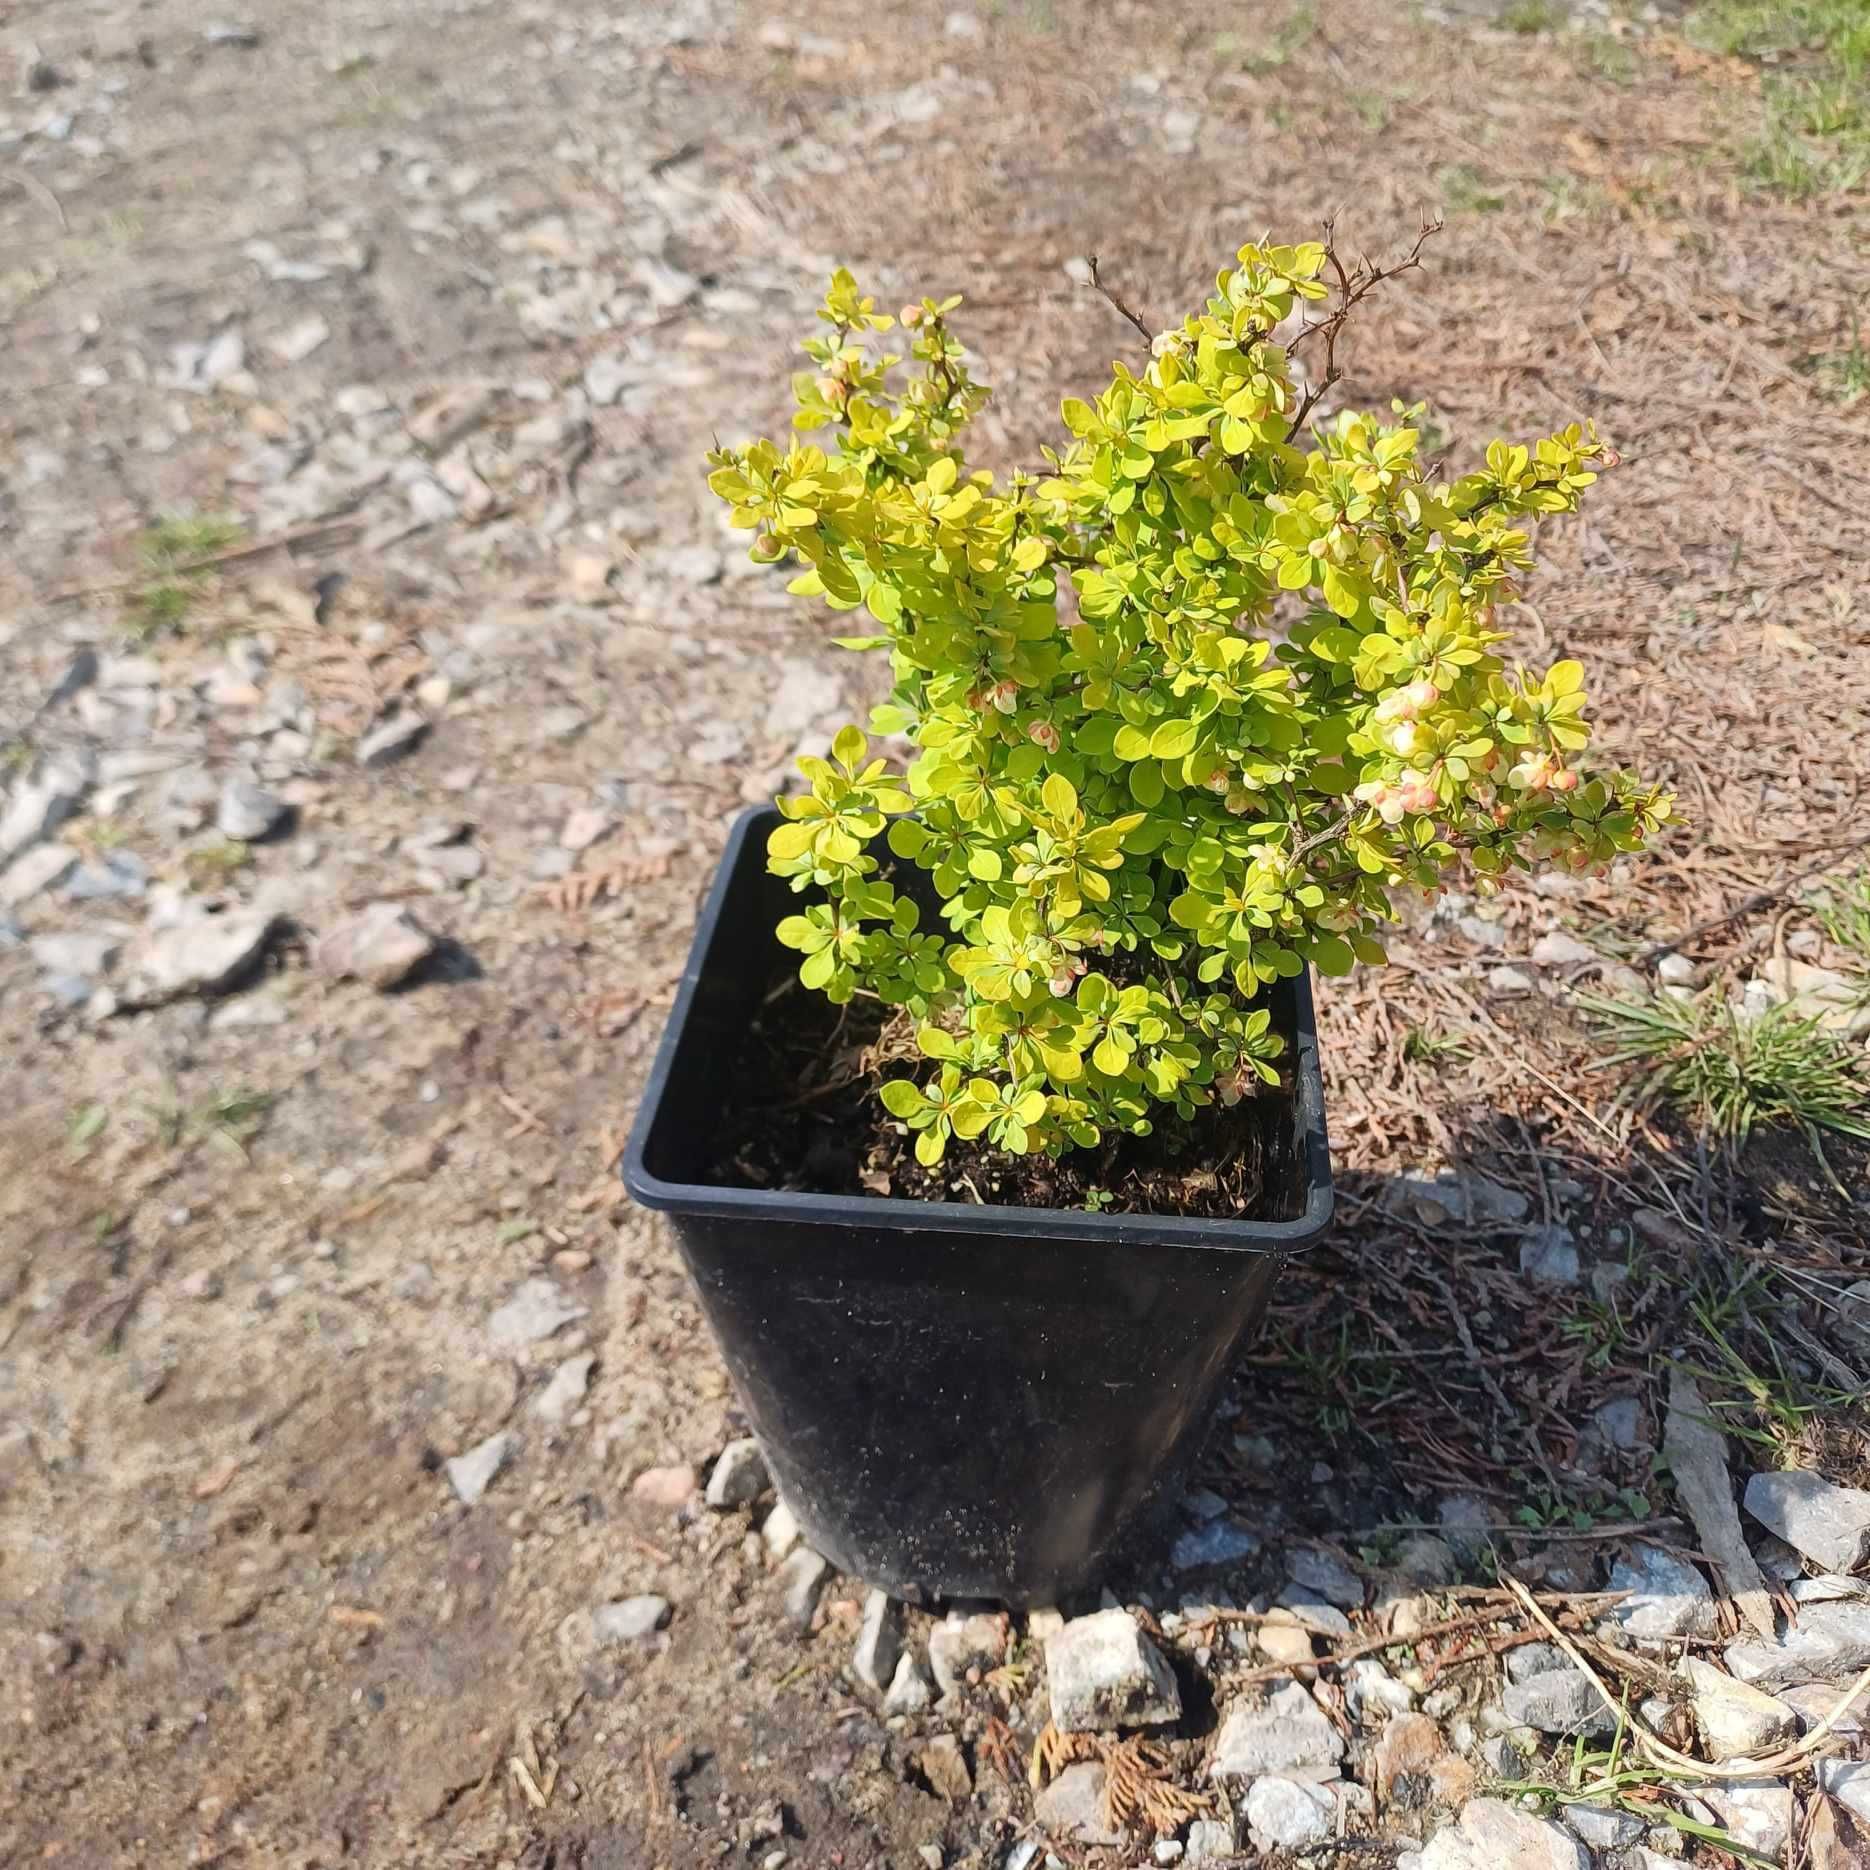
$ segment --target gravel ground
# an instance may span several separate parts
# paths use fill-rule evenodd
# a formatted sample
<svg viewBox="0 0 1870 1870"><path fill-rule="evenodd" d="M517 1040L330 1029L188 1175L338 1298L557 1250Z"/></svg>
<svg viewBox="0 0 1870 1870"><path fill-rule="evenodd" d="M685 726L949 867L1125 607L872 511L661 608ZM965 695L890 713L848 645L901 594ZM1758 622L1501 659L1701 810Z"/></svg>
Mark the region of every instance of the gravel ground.
<svg viewBox="0 0 1870 1870"><path fill-rule="evenodd" d="M1773 1254L1834 1297L1870 1272L1861 1219L1797 1155L1770 1147L1735 1181L1586 1082L1560 982L1617 982L1652 946L1849 841L1870 758L1857 588L1865 522L1834 476L1867 438L1864 412L1821 399L1803 363L1842 342L1862 222L1740 195L1720 123L1744 80L1647 23L1558 8L1543 34L1501 31L1493 9L1312 8L1230 22L1183 4L932 9L344 0L213 18L177 0L0 8L0 305L11 373L0 417L0 1085L14 1113L0 1135L0 1861L70 1865L993 1866L1103 1859L1277 1861L1340 1840L1426 1870L1650 1863L1698 1847L1657 1817L1514 1802L1603 1704L1493 1579L1509 1563L1572 1635L1610 1649L1667 1732L1771 1752L1870 1651L1859 1564L1870 1496L1746 1485L1771 1460L1735 1439L1707 1470L1764 1575L1717 1602L1658 1465L1695 1277ZM794 1555L768 1493L711 1508L700 1490L744 1425L664 1231L624 1203L611 1172L724 828L875 686L717 523L698 470L709 440L783 422L786 369L830 265L847 261L883 295L966 290L962 325L1001 398L981 424L990 457L1029 460L1064 388L1094 381L1127 332L1085 284L1087 254L1164 319L1241 239L1344 207L1354 243L1404 241L1436 200L1450 215L1435 261L1358 340L1347 394L1429 396L1451 448L1596 413L1632 461L1526 594L1528 638L1604 665L1606 714L1684 789L1701 839L1595 890L1439 905L1385 981L1325 1001L1346 1220L1238 1374L1176 1552L1110 1579L1118 1617L1045 1667L1056 1618L905 1623ZM1698 1794L1704 1821L1778 1862L1797 1824L1819 1870L1870 1862L1861 1732L1840 1761ZM1861 1487L1870 1309L1798 1288L1779 1342L1835 1403L1791 1431L1805 1465ZM1769 954L1710 930L1673 973L1832 1001L1836 955L1781 925ZM1059 1697L1163 1697L1129 1741L1084 1730ZM1837 708L1836 757L1808 757L1814 694ZM1701 1708L1744 1673L1774 1704ZM1473 1017L1464 1054L1404 1041ZM1681 1650L1725 1665L1697 1685L1663 1674Z"/></svg>

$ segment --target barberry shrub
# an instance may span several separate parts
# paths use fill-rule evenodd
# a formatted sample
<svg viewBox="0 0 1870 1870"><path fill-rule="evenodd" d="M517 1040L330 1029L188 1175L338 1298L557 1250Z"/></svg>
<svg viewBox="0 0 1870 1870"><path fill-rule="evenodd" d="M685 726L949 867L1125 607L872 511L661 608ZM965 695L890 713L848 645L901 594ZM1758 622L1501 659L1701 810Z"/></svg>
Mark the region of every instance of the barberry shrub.
<svg viewBox="0 0 1870 1870"><path fill-rule="evenodd" d="M812 900L777 931L803 958L799 978L837 1003L872 994L913 1025L924 1068L881 1084L881 1100L932 1165L954 1137L1010 1152L1059 1152L1279 1085L1281 1044L1263 997L1279 978L1381 963L1397 896L1467 874L1480 891L1541 860L1587 870L1641 845L1670 815L1667 796L1625 775L1580 773L1587 732L1582 668L1568 659L1535 676L1506 663L1495 613L1531 560L1528 523L1573 509L1608 455L1593 432L1573 426L1530 447L1493 442L1479 471L1445 482L1421 460L1418 408L1337 416L1310 432L1282 328L1322 351L1322 390L1344 318L1384 273L1316 244L1242 247L1204 310L1154 339L1140 375L1119 361L1102 396L1062 404L1068 438L1039 472L996 477L965 463L961 432L986 399L949 327L956 297L880 314L846 271L835 274L795 387L797 439L717 450L709 484L756 539L753 558L801 565L791 589L863 618L843 647L888 651L895 688L870 725L916 750L900 775L849 725L824 757L800 759L808 789L781 799L768 865ZM942 907L933 925L890 879L905 864L926 870ZM907 381L866 341L896 326L907 335Z"/></svg>

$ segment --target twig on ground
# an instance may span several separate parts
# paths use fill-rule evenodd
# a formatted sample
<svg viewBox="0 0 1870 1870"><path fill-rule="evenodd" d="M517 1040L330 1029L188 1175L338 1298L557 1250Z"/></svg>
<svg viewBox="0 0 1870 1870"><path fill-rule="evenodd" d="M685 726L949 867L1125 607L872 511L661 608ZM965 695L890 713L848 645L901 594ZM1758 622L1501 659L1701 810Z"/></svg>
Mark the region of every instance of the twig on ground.
<svg viewBox="0 0 1870 1870"><path fill-rule="evenodd" d="M1770 1756L1731 1759L1716 1763L1699 1761L1652 1735L1609 1689L1576 1645L1545 1613L1525 1586L1508 1572L1502 1577L1519 1601L1584 1674L1611 1711L1627 1724L1629 1735L1651 1763L1677 1773L1703 1780L1742 1780L1786 1774L1806 1766L1831 1751L1825 1744L1837 1722L1870 1685L1870 1667L1862 1671L1831 1711L1796 1744Z"/></svg>
<svg viewBox="0 0 1870 1870"><path fill-rule="evenodd" d="M226 564L285 549L313 538L354 530L363 522L336 514L259 540L242 543L165 568L164 576L184 577ZM51 593L45 601L58 604L111 595L138 587L148 581L144 575L83 586L70 587Z"/></svg>

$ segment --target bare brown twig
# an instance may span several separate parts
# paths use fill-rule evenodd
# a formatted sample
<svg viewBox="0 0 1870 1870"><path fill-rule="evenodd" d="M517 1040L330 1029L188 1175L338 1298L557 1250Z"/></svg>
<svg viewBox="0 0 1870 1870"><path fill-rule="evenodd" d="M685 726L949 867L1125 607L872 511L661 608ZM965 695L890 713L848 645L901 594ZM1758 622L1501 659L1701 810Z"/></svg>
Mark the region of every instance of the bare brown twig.
<svg viewBox="0 0 1870 1870"><path fill-rule="evenodd" d="M1092 285L1142 336L1146 342L1153 342L1154 335L1144 321L1114 290L1103 283L1099 273L1099 260L1095 254L1088 257Z"/></svg>
<svg viewBox="0 0 1870 1870"><path fill-rule="evenodd" d="M1373 266L1367 257L1360 257L1353 268L1346 269L1334 245L1335 220L1329 217L1322 223L1326 258L1335 276L1338 303L1326 317L1301 329L1286 348L1290 354L1315 333L1324 333L1325 356L1319 380L1307 389L1285 439L1295 440L1319 400L1342 376L1334 358L1337 340L1351 313L1378 285L1420 266L1424 243L1444 226L1438 215L1431 220L1425 220L1408 254L1393 266Z"/></svg>

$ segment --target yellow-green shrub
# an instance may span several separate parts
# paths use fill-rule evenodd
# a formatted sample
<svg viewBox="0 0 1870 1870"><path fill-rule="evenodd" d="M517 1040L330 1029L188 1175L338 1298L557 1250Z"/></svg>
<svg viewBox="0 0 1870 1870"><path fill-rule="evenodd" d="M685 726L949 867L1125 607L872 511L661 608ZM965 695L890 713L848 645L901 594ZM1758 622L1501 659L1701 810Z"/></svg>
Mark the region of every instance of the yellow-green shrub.
<svg viewBox="0 0 1870 1870"><path fill-rule="evenodd" d="M931 1163L954 1135L1013 1151L1062 1149L1278 1082L1279 1040L1258 997L1277 978L1381 962L1394 893L1551 861L1586 869L1640 845L1669 815L1667 796L1624 775L1583 777L1584 672L1570 660L1531 676L1503 660L1493 610L1531 560L1526 522L1574 508L1607 451L1575 425L1530 447L1494 442L1481 469L1448 484L1424 471L1414 410L1341 415L1308 436L1287 353L1271 336L1297 305L1325 298L1329 263L1347 311L1370 282L1313 245L1243 247L1204 310L1156 338L1141 375L1120 363L1096 402L1064 401L1065 444L1040 472L996 478L964 463L959 432L985 399L947 325L958 299L920 301L892 320L839 271L796 385L796 431L833 430L832 446L762 441L712 454L710 486L757 537L754 558L802 563L792 589L864 618L845 646L889 651L896 687L870 724L918 749L905 775L891 775L856 726L839 733L830 760L801 760L810 790L782 799L768 865L817 900L778 931L804 957L801 979L840 1002L861 991L911 1011L931 1072L881 1087ZM885 878L876 844L931 873L943 910L935 933ZM915 366L901 389L864 339L901 324Z"/></svg>

